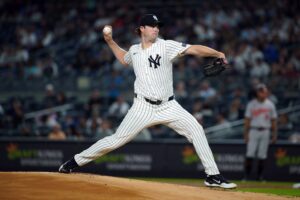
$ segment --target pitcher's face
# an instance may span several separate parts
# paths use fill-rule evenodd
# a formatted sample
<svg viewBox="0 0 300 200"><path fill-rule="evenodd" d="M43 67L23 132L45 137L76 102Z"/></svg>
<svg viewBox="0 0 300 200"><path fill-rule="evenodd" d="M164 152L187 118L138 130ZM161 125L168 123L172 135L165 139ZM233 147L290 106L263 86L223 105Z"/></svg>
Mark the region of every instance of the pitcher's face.
<svg viewBox="0 0 300 200"><path fill-rule="evenodd" d="M154 26L145 25L147 26L143 26L140 28L142 36L151 41L155 41L158 36L159 32L159 27L156 25L152 25Z"/></svg>

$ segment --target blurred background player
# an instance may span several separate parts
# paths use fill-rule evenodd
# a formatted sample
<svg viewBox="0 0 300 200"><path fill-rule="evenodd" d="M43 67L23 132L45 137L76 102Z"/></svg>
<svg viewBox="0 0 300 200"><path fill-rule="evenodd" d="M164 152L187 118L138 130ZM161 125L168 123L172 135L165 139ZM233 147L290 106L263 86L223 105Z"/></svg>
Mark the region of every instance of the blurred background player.
<svg viewBox="0 0 300 200"><path fill-rule="evenodd" d="M275 106L273 102L268 99L269 92L265 84L258 84L255 89L256 98L250 101L247 105L246 111L245 113L244 138L247 145L247 149L245 163L245 175L244 180L248 179L250 175L254 158L258 158L257 173L257 179L262 181L264 179L263 175L264 165L265 161L267 158L268 147L271 139L271 143L275 143L277 139L277 114Z"/></svg>

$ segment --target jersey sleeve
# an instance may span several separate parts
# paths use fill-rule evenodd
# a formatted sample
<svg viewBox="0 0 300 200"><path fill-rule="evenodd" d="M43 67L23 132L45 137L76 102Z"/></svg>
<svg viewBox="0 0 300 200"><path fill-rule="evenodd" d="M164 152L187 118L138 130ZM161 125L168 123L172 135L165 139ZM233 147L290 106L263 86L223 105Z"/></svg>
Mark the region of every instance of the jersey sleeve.
<svg viewBox="0 0 300 200"><path fill-rule="evenodd" d="M181 56L183 52L191 46L191 45L185 43L181 43L176 41L170 40L166 40L166 48L167 56L171 62L174 58Z"/></svg>
<svg viewBox="0 0 300 200"><path fill-rule="evenodd" d="M251 118L251 102L247 104L245 114L245 118Z"/></svg>
<svg viewBox="0 0 300 200"><path fill-rule="evenodd" d="M272 103L271 112L271 117L272 119L276 119L278 117L275 105L273 104Z"/></svg>
<svg viewBox="0 0 300 200"><path fill-rule="evenodd" d="M130 50L128 51L127 52L124 56L124 60L128 65L132 65L132 60Z"/></svg>

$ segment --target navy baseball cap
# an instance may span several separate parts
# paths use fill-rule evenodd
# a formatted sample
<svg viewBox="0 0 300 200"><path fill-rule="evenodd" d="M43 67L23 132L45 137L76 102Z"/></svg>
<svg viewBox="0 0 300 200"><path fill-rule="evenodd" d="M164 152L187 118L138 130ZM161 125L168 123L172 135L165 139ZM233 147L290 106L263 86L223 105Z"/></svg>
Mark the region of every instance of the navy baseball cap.
<svg viewBox="0 0 300 200"><path fill-rule="evenodd" d="M143 26L147 25L151 26L158 25L160 27L164 26L163 25L163 23L159 20L157 16L153 14L147 14L141 17L139 22L139 26Z"/></svg>

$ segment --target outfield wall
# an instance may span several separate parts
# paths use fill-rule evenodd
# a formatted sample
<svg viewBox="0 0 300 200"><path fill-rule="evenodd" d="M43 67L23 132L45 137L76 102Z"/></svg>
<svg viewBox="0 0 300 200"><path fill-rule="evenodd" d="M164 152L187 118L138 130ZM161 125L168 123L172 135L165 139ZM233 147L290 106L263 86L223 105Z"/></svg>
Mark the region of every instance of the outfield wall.
<svg viewBox="0 0 300 200"><path fill-rule="evenodd" d="M85 172L116 176L167 177L196 178L204 178L203 167L197 156L193 147L191 144L183 141L167 141L163 142L159 141L155 142L132 142L108 154L81 168L79 172ZM13 139L0 139L0 171L56 171L61 163L70 158L76 153L90 146L95 141L66 141L56 142L44 140ZM299 181L300 173L300 146L283 143L279 143L270 146L269 153L269 158L266 164L265 177L267 180L290 181ZM245 149L245 144L240 141L229 141L224 142L214 142L210 144L219 168L222 173L230 179L239 179L243 177L243 168Z"/></svg>

